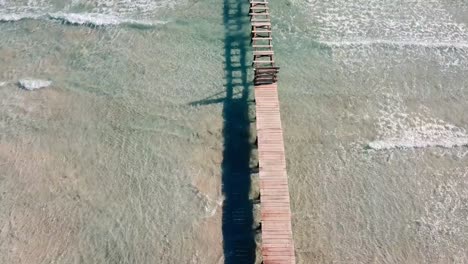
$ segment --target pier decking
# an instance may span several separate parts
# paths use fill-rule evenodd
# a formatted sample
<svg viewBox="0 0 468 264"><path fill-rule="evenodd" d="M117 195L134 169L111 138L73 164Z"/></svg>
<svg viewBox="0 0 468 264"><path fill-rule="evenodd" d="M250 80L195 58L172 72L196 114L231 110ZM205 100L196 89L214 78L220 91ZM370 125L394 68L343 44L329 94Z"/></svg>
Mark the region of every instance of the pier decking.
<svg viewBox="0 0 468 264"><path fill-rule="evenodd" d="M294 244L292 236L290 204L284 147L282 130L280 117L278 96L276 83L255 86L256 114L259 160L261 222L263 264L291 263L295 263Z"/></svg>
<svg viewBox="0 0 468 264"><path fill-rule="evenodd" d="M260 195L262 244L262 255L264 264L290 264L295 263L294 241L292 235L290 201L286 168L285 154L277 88L277 75L279 68L275 66L271 32L271 24L268 3L267 1L251 0L250 5L250 13L252 28L253 65L255 72L254 82L255 88L256 116L257 137L259 158Z"/></svg>

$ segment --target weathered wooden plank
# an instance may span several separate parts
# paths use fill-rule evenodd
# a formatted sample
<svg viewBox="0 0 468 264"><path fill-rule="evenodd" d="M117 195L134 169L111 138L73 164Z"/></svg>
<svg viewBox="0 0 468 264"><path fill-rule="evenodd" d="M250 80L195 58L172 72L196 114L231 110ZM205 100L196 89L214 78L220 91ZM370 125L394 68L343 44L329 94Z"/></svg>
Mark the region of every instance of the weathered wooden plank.
<svg viewBox="0 0 468 264"><path fill-rule="evenodd" d="M260 197L262 229L262 248L263 264L276 264L295 263L294 246L292 234L291 215L284 145L280 111L280 105L277 90L276 78L279 68L274 66L272 45L258 45L257 41L271 40L271 21L262 22L252 22L252 28L254 48L268 48L268 50L254 50L255 86L256 117L260 186ZM263 2L257 5L256 0L252 0L251 6L252 16L256 17L267 13L259 13L254 11L268 11L267 4ZM269 60L256 59L263 56L272 56ZM262 37L258 36L259 33L268 33L268 36ZM274 82L267 84L257 84L260 82ZM268 66L258 66L262 64L271 64Z"/></svg>
<svg viewBox="0 0 468 264"><path fill-rule="evenodd" d="M262 209L269 210L267 209L278 207L285 207L289 206L290 200L288 200L288 197L290 197L286 194L278 194L282 196L282 198L277 200L271 199L265 195L261 196L261 202L265 203L263 207L262 205Z"/></svg>
<svg viewBox="0 0 468 264"><path fill-rule="evenodd" d="M261 188L260 191L264 193L261 194L261 197L263 197L264 201L272 201L276 200L269 196L274 196L278 197L279 200L283 199L287 199L285 198L289 197L289 193L281 190L282 189L273 189L269 188L267 189Z"/></svg>
<svg viewBox="0 0 468 264"><path fill-rule="evenodd" d="M282 185L276 184L277 185L271 184L261 184L260 189L262 191L266 194L269 194L265 192L267 191L265 190L271 190L273 191L272 195L273 194L277 193L279 197L279 198L283 198L279 195L281 194L281 190L285 189L287 186L287 184L280 184ZM285 192L283 193L287 194L290 192ZM287 196L286 194L285 196Z"/></svg>
<svg viewBox="0 0 468 264"><path fill-rule="evenodd" d="M261 13L255 12L250 12L249 15L252 16L259 15L268 16L271 15L267 12L259 12Z"/></svg>
<svg viewBox="0 0 468 264"><path fill-rule="evenodd" d="M260 183L265 185L272 184L287 185L288 183L288 179L284 177L284 173L281 178L277 179L273 178L270 178L266 177L260 180Z"/></svg>
<svg viewBox="0 0 468 264"><path fill-rule="evenodd" d="M265 264L282 263L295 263L293 256L274 256L264 255L263 258L263 260ZM269 261L273 261L273 262L271 262ZM276 262L274 262L274 261L278 261ZM263 254L263 251L262 252Z"/></svg>

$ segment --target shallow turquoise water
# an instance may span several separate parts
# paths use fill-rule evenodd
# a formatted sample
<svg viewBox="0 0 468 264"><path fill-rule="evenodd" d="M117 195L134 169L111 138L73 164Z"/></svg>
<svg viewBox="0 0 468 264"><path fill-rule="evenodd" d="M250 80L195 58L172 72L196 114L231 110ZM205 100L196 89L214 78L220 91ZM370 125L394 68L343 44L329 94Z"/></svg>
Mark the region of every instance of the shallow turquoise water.
<svg viewBox="0 0 468 264"><path fill-rule="evenodd" d="M220 132L222 126L221 105L197 107L188 104L224 90L222 5L211 2L220 12L202 14L205 4L187 3L177 9L170 7L153 8L153 3L134 5L122 0L121 5L110 11L79 6L64 8L61 4L37 3L41 8L26 7L29 18L0 24L1 95L0 140L2 175L0 217L1 226L0 263L155 263L217 263L222 257L221 225L219 207L221 203L220 165L222 148ZM111 15L97 19L130 20L138 22L96 27L87 15L86 25L71 25L42 16L44 12L70 12L94 12ZM31 91L20 90L16 82L26 78L50 80L52 85L41 90ZM21 14L23 9L7 3L0 2ZM156 23L147 27L147 21ZM37 19L29 13L40 15Z"/></svg>
<svg viewBox="0 0 468 264"><path fill-rule="evenodd" d="M223 149L223 98L225 90L225 30L222 2L72 1L64 5L61 1L0 1L0 17L10 21L0 23L0 194L0 263L188 263L223 263L221 168ZM299 263L467 263L468 140L467 89L468 53L468 5L462 1L314 1L271 2L276 60L281 69L279 84L287 154L293 215L293 227ZM40 91L19 90L17 82L25 78L51 80L53 85ZM190 104L207 98L219 103L200 105Z"/></svg>
<svg viewBox="0 0 468 264"><path fill-rule="evenodd" d="M317 1L296 4L302 7L302 14L295 17L280 4L272 5L273 10L278 10L276 40L277 60L282 69L279 85L282 105L282 119L284 123L292 205L294 216L293 223L297 254L300 263L464 263L468 261L467 248L467 163L467 79L468 61L466 17L468 6L462 1ZM288 29L286 21L296 21L295 26Z"/></svg>

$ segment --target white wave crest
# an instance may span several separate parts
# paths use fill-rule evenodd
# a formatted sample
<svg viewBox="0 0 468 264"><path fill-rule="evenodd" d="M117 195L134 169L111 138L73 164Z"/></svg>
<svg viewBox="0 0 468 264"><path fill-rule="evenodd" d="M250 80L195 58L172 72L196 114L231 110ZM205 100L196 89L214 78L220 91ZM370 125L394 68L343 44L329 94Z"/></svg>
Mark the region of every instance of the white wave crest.
<svg viewBox="0 0 468 264"><path fill-rule="evenodd" d="M378 124L378 139L369 143L368 147L376 150L380 150L400 148L414 148L437 147L450 148L464 146L468 146L468 134L466 130L448 123L442 120L428 117L426 111L422 113L407 112L400 98L390 96L382 106L381 115Z"/></svg>
<svg viewBox="0 0 468 264"><path fill-rule="evenodd" d="M96 13L72 13L56 12L58 13L36 14L29 13L7 14L0 14L0 22L14 22L27 19L35 19L59 21L63 23L71 24L75 25L94 26L112 26L125 25L141 27L152 27L157 25L166 24L168 21L159 21L139 20L124 18L118 16Z"/></svg>
<svg viewBox="0 0 468 264"><path fill-rule="evenodd" d="M465 24L457 22L441 1L429 1L425 0L405 1L383 0L359 0L351 1L345 0L325 1L313 0L310 4L310 19L318 26L316 35L320 41L360 41L364 39L409 42L458 42L467 43L468 29Z"/></svg>
<svg viewBox="0 0 468 264"><path fill-rule="evenodd" d="M378 150L401 148L414 148L437 147L450 148L464 146L468 146L468 134L461 132L452 132L444 126L434 125L430 125L428 129L422 128L417 128L413 130L405 131L397 137L374 141L369 143L369 147L373 149Z"/></svg>
<svg viewBox="0 0 468 264"><path fill-rule="evenodd" d="M9 14L0 14L0 22L14 22L26 19L38 19L42 16L40 15L39 15L31 13L13 13Z"/></svg>
<svg viewBox="0 0 468 264"><path fill-rule="evenodd" d="M44 88L49 86L53 83L51 81L43 80L25 79L19 81L19 85L24 89L29 90L34 90Z"/></svg>
<svg viewBox="0 0 468 264"><path fill-rule="evenodd" d="M440 66L442 71L448 71L457 70L468 66L468 28L466 23L460 23L447 8L447 4L442 1L414 0L410 1L400 0L336 0L332 1L314 0L307 0L309 7L307 8L311 25L312 38L330 48L334 60L343 65L347 71L349 66L366 70L377 65L397 65L401 63L413 63L417 60L429 61L433 65Z"/></svg>
<svg viewBox="0 0 468 264"><path fill-rule="evenodd" d="M368 39L370 40L348 41L321 41L322 44L329 46L336 47L359 46L365 46L380 45L389 46L410 47L417 47L434 48L451 49L449 48L462 49L468 49L468 42L439 42L417 41L394 41L388 40Z"/></svg>
<svg viewBox="0 0 468 264"><path fill-rule="evenodd" d="M160 24L164 24L168 22L162 21L152 21L138 20L122 18L117 16L95 13L49 13L48 16L50 19L63 21L61 22L77 25L107 26L119 25L123 24L137 26L151 27Z"/></svg>

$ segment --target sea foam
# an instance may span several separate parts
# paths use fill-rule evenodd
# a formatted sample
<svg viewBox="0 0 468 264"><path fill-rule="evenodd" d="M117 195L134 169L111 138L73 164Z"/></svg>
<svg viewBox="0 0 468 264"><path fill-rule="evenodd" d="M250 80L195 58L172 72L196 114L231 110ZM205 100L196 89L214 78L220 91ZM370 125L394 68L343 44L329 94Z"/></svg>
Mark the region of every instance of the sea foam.
<svg viewBox="0 0 468 264"><path fill-rule="evenodd" d="M14 13L10 14L0 14L0 22L14 22L27 19L37 19L41 18L41 15L39 15L31 13Z"/></svg>
<svg viewBox="0 0 468 264"><path fill-rule="evenodd" d="M0 14L0 22L15 22L28 19L45 20L59 21L66 24L90 26L98 27L99 26L112 26L125 25L141 27L152 27L157 25L166 24L168 21L159 21L139 20L124 18L118 16L105 14L95 13L70 13L59 12L55 13L35 14L29 13L7 14Z"/></svg>
<svg viewBox="0 0 468 264"><path fill-rule="evenodd" d="M19 81L19 85L24 89L29 90L35 90L47 87L51 85L52 83L51 81L45 80L26 79L24 79Z"/></svg>
<svg viewBox="0 0 468 264"><path fill-rule="evenodd" d="M430 117L428 117L428 111L424 109L422 112L408 112L405 108L401 99L395 96L388 96L380 112L381 115L377 124L378 130L378 135L376 140L368 143L368 147L372 149L379 150L401 148L414 148L437 147L450 148L462 146L468 146L468 134L465 129L448 123L446 121Z"/></svg>
<svg viewBox="0 0 468 264"><path fill-rule="evenodd" d="M468 135L463 132L453 132L445 127L432 124L427 129L423 127L415 128L406 131L402 131L402 133L396 137L373 141L367 145L371 148L377 150L400 148L414 148L437 147L450 148L462 146L468 146Z"/></svg>
<svg viewBox="0 0 468 264"><path fill-rule="evenodd" d="M392 60L398 60L397 64L411 62L423 59L441 67L441 71L449 71L456 67L468 67L468 26L454 19L452 15L444 6L441 1L426 1L422 0L410 1L376 0L357 0L353 1L343 0L326 1L316 0L310 0L308 6L309 18L313 24L313 38L318 42L327 46L332 50L333 59L343 64L346 69L350 66L357 66L363 69L372 68L374 63L378 65L388 64L388 57L392 55Z"/></svg>
<svg viewBox="0 0 468 264"><path fill-rule="evenodd" d="M456 49L468 49L468 42L452 42L448 41L444 42L444 41L439 42L419 41L396 41L381 39L368 39L370 40L348 41L321 41L320 43L328 46L335 47L358 46L366 46L379 45L388 46L411 47L438 48L445 49L455 48Z"/></svg>
<svg viewBox="0 0 468 264"><path fill-rule="evenodd" d="M316 37L322 42L378 42L423 43L467 43L468 29L464 24L456 22L440 1L403 1L381 0L363 0L349 1L345 0L327 1L314 0L310 5L310 17L317 25Z"/></svg>
<svg viewBox="0 0 468 264"><path fill-rule="evenodd" d="M158 24L165 24L165 21L152 21L138 20L122 18L117 16L95 13L49 13L48 17L53 20L58 20L67 23L77 25L105 26L121 25L122 24L136 26L152 27Z"/></svg>

